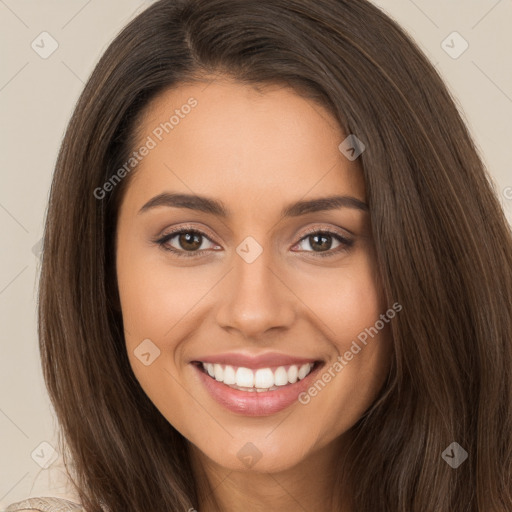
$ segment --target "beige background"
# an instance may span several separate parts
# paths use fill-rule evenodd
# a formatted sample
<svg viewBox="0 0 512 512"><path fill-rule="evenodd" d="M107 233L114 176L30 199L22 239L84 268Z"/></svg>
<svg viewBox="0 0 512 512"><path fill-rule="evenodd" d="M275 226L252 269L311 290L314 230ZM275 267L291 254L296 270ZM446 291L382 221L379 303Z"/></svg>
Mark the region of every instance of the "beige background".
<svg viewBox="0 0 512 512"><path fill-rule="evenodd" d="M59 459L44 470L40 465L53 460L51 444L56 447L56 425L42 378L37 345L36 322L36 296L38 272L38 243L41 238L47 198L57 151L73 107L95 63L122 26L151 3L134 0L0 0L0 24L2 65L0 69L1 149L0 221L2 250L0 264L0 324L2 328L0 373L0 511L9 503L31 496L66 496L67 491L60 478ZM377 4L400 23L413 37L442 74L473 134L482 156L495 182L496 189L508 217L512 221L512 122L512 68L510 64L512 51L512 0L375 0ZM470 46L457 58L451 58L441 43L456 30ZM45 38L44 48L51 49L49 36L39 36L47 31L59 47L45 60L31 47L33 40L42 47L41 37ZM463 40L450 36L445 44L452 46L451 52L461 51Z"/></svg>

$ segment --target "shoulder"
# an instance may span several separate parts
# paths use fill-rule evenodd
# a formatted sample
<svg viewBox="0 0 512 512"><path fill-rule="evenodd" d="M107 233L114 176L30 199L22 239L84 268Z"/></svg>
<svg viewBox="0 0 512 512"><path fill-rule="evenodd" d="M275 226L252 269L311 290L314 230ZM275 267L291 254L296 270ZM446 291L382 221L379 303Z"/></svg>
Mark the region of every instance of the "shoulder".
<svg viewBox="0 0 512 512"><path fill-rule="evenodd" d="M22 501L10 504L6 509L5 512L84 512L84 510L80 504L71 501L63 498L49 497L36 497L32 498L29 498Z"/></svg>

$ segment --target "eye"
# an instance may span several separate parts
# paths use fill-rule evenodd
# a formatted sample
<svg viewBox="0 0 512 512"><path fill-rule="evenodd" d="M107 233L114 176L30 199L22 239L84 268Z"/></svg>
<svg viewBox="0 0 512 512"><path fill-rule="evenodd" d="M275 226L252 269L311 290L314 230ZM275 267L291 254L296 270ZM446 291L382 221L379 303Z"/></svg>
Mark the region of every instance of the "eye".
<svg viewBox="0 0 512 512"><path fill-rule="evenodd" d="M320 230L317 228L308 231L308 234L302 238L296 246L298 246L305 243L314 250L310 251L306 250L305 252L312 252L317 254L318 256L323 257L333 256L342 252L346 252L353 246L354 241L336 232L328 230ZM332 250L333 239L339 244L335 250Z"/></svg>
<svg viewBox="0 0 512 512"><path fill-rule="evenodd" d="M164 235L159 239L155 241L162 249L169 251L180 257L191 257L201 255L208 251L203 247L203 243L206 239L211 241L208 236L204 233L195 229L183 227ZM169 243L175 238L179 248L174 247Z"/></svg>

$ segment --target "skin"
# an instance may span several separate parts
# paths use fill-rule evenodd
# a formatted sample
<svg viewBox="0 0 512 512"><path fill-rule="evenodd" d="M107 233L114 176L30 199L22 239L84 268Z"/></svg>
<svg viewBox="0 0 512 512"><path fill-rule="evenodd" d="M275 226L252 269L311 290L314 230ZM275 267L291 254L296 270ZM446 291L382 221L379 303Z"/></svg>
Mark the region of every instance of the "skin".
<svg viewBox="0 0 512 512"><path fill-rule="evenodd" d="M184 84L160 94L147 108L137 127L139 148L154 129L192 96L199 104L141 160L132 175L119 211L116 244L117 277L128 353L133 371L145 392L169 422L190 442L198 480L211 482L214 492L195 506L202 512L211 512L213 495L223 511L262 511L331 510L350 507L331 502L335 468L349 439L347 432L373 403L386 378L392 347L387 324L307 406L297 402L279 413L257 418L229 412L210 397L190 362L203 356L233 351L252 355L272 351L324 361L327 368L349 349L359 333L373 325L388 308L378 284L369 213L348 207L279 220L280 209L296 201L341 194L365 201L365 186L358 160L348 161L337 147L345 138L333 116L321 106L285 87L254 88L220 77L209 83ZM147 200L165 191L203 195L222 201L233 215L225 219L191 209L162 206L138 213ZM159 246L154 240L185 224L206 234L199 240L204 254L180 258ZM335 237L323 244L333 255L325 257L305 230L312 227L333 232L354 240L354 245L342 253ZM235 248L249 235L261 245L263 253L250 265L238 255ZM149 339L162 351L152 364L144 366L133 352L144 339ZM253 467L246 467L236 454L249 441L263 454ZM189 254L194 252L176 236L166 244Z"/></svg>

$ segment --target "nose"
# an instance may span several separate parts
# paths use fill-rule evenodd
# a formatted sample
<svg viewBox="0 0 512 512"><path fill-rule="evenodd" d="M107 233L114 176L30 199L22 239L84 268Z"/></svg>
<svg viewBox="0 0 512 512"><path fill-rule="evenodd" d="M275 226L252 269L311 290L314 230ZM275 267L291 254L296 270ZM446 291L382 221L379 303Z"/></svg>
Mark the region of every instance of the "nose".
<svg viewBox="0 0 512 512"><path fill-rule="evenodd" d="M280 273L277 266L272 261L272 257L269 250L265 249L251 264L235 253L233 259L233 268L224 281L220 290L221 302L217 312L216 321L221 328L230 331L237 332L244 338L254 341L262 341L263 337L268 335L270 331L282 332L291 326L295 319L298 299Z"/></svg>

